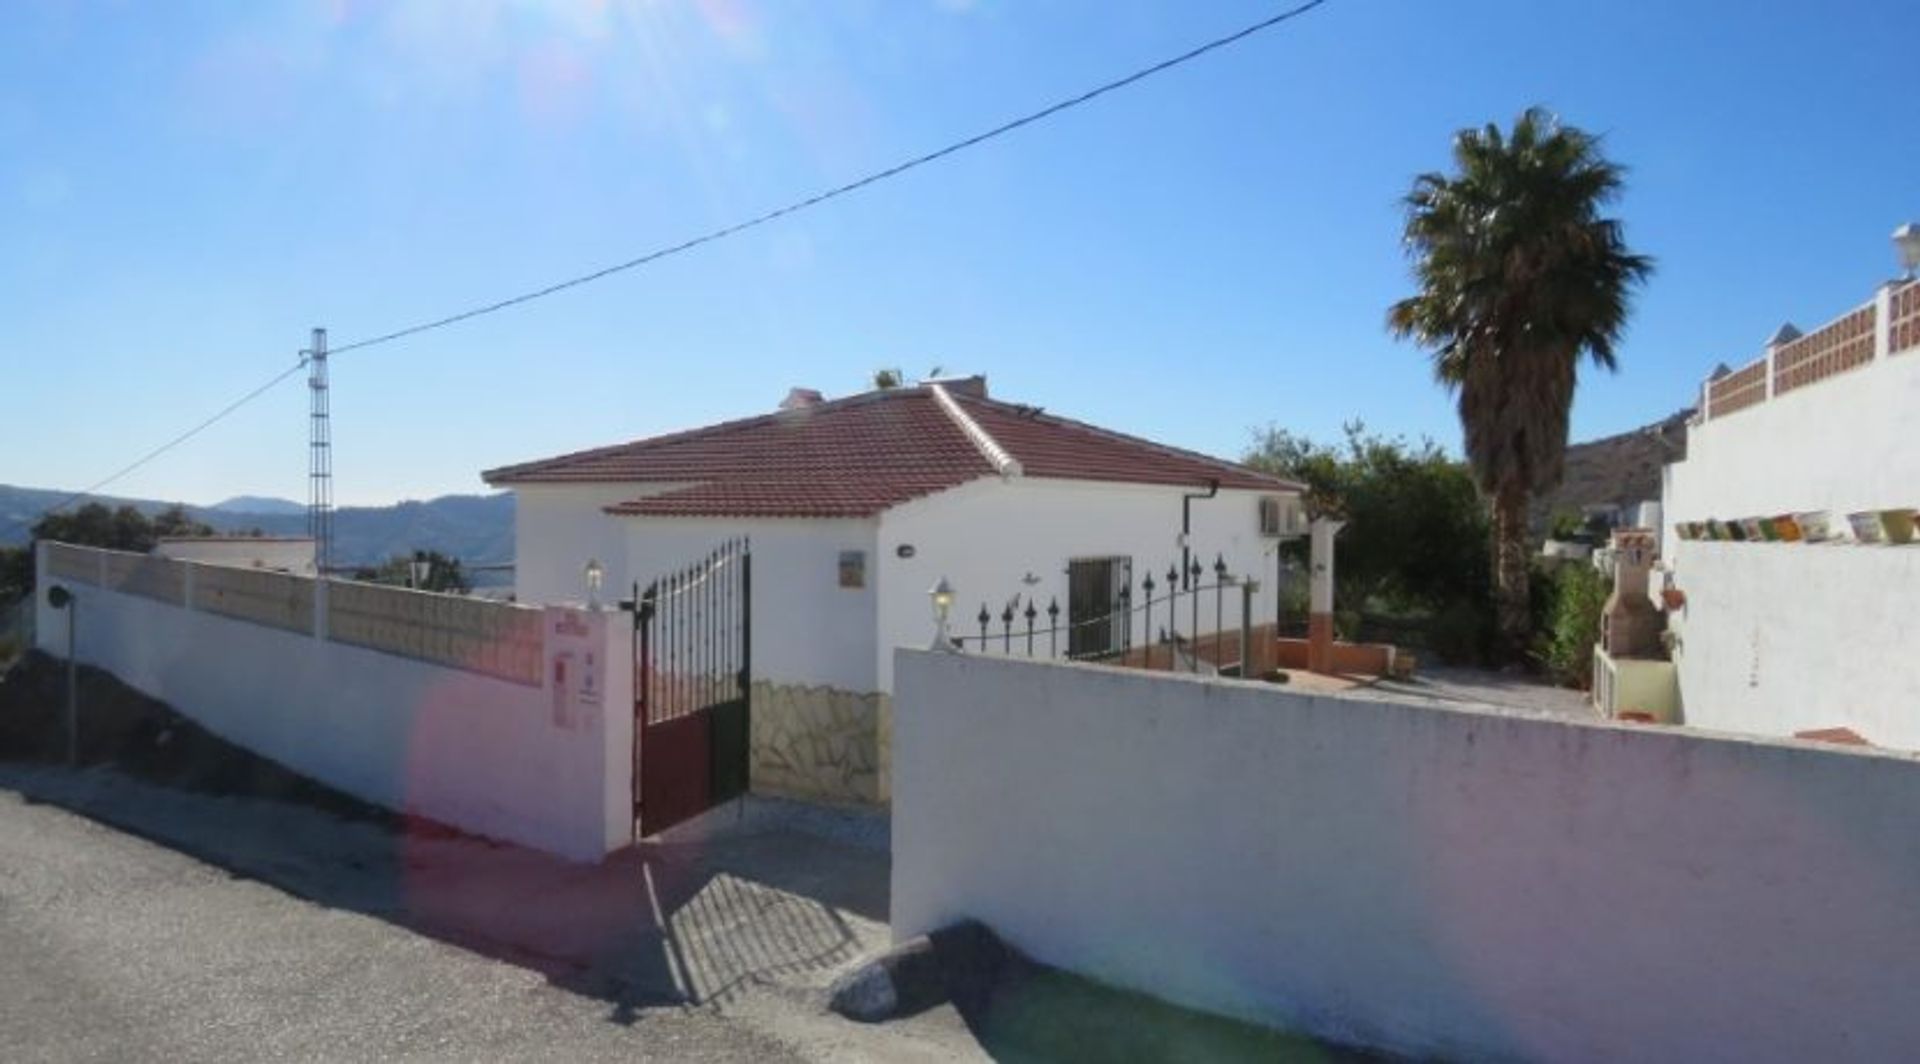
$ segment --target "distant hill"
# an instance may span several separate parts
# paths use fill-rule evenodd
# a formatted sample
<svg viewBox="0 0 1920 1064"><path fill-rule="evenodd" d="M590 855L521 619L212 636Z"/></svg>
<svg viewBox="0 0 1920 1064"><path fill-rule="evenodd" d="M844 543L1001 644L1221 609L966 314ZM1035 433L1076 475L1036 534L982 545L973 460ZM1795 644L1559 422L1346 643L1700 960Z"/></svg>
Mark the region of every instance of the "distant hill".
<svg viewBox="0 0 1920 1064"><path fill-rule="evenodd" d="M1693 411L1682 410L1661 420L1621 434L1568 446L1563 481L1555 491L1535 498L1530 521L1536 533L1543 534L1556 514L1582 512L1588 506L1627 507L1640 502L1661 499L1663 465L1686 457L1687 420Z"/></svg>
<svg viewBox="0 0 1920 1064"><path fill-rule="evenodd" d="M369 564L415 550L438 550L470 565L508 562L513 559L513 498L509 492L492 495L450 495L426 501L410 501L382 507L349 507L337 509L334 518L335 563L346 565ZM306 531L305 507L295 503L291 512L252 512L186 505L187 513L220 531L241 533L257 530L268 535L303 535ZM70 492L0 485L0 544L19 545L28 540L27 524L41 511L69 497ZM95 500L113 506L130 505L151 514L172 504L164 501L95 496ZM287 502L268 498L269 504Z"/></svg>
<svg viewBox="0 0 1920 1064"><path fill-rule="evenodd" d="M217 512L230 513L269 514L284 515L305 513L305 504L291 500L272 497L239 495L215 504L207 509Z"/></svg>

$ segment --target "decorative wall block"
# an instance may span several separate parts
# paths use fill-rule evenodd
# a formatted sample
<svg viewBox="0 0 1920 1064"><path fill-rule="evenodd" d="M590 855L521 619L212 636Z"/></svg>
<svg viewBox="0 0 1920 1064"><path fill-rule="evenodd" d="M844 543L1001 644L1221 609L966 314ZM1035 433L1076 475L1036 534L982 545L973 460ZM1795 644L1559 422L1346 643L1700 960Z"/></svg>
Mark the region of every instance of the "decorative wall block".
<svg viewBox="0 0 1920 1064"><path fill-rule="evenodd" d="M56 543L47 543L46 548L49 574L63 580L90 585L97 584L99 571L98 552L92 550Z"/></svg>

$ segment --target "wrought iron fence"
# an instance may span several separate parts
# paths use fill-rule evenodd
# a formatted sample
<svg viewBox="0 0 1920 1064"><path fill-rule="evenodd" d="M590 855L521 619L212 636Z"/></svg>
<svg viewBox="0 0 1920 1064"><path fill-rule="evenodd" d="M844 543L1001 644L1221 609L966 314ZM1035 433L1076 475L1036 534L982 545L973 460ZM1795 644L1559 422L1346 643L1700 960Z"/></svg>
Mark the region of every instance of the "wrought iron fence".
<svg viewBox="0 0 1920 1064"><path fill-rule="evenodd" d="M1223 558L1217 557L1211 568L1194 559L1183 574L1178 564L1119 585L1106 607L1073 619L1054 595L1043 606L1032 593L1016 593L996 610L985 601L971 619L978 632L950 636L953 647L964 652L1100 663L1176 671L1242 673L1252 650L1252 631L1259 622L1254 616L1253 596L1260 586L1258 579L1231 573Z"/></svg>
<svg viewBox="0 0 1920 1064"><path fill-rule="evenodd" d="M750 643L751 555L747 539L731 539L691 563L662 576L643 589L636 588L636 650L639 672L636 696L644 712L643 723L652 724L683 717L716 704L746 697L750 678Z"/></svg>

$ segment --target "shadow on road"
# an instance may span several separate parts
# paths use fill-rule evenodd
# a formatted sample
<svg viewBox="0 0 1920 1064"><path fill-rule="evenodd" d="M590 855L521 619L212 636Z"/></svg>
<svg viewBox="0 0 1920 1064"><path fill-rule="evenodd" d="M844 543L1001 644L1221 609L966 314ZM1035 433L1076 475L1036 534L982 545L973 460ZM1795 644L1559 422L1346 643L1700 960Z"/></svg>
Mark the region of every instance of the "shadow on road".
<svg viewBox="0 0 1920 1064"><path fill-rule="evenodd" d="M65 769L58 680L54 663L35 655L0 681L0 786L144 837L324 906L360 912L506 962L539 971L556 985L610 1002L610 1019L631 1023L644 1008L676 1005L719 1006L754 986L823 987L835 970L886 940L889 863L885 854L790 831L720 832L705 838L640 843L596 866L581 865L375 808L231 745L100 671L84 668L82 769Z"/></svg>

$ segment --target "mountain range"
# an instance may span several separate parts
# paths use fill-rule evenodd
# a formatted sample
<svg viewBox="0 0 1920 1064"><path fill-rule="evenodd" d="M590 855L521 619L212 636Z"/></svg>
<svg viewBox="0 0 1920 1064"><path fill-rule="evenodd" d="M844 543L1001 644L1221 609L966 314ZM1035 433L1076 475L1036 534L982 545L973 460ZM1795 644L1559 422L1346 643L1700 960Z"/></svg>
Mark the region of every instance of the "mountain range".
<svg viewBox="0 0 1920 1064"><path fill-rule="evenodd" d="M382 507L337 507L334 516L334 559L341 565L371 564L417 550L437 550L470 566L505 563L513 559L514 502L510 492L491 495L449 495L425 501L406 501ZM257 531L270 535L303 535L307 532L305 506L288 500L256 496L238 496L212 506L183 506L189 515L221 532L242 533ZM20 545L28 542L30 525L40 512L71 497L71 492L0 485L0 545ZM160 500L99 496L88 499L114 507L129 505L150 514L174 504Z"/></svg>

